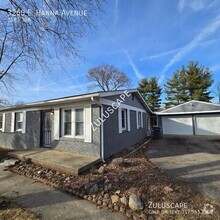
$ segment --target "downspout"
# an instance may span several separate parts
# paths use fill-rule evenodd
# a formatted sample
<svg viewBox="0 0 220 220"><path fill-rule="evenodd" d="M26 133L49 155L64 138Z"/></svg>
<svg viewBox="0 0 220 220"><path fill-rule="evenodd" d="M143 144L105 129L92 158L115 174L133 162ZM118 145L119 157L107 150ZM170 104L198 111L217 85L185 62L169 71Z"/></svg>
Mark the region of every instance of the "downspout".
<svg viewBox="0 0 220 220"><path fill-rule="evenodd" d="M95 103L96 104L101 107L101 122L102 120L101 129L101 156L102 162L106 163L105 162L104 157L104 131L103 116L103 105L99 103L99 102L94 99L94 97L91 97L91 101Z"/></svg>

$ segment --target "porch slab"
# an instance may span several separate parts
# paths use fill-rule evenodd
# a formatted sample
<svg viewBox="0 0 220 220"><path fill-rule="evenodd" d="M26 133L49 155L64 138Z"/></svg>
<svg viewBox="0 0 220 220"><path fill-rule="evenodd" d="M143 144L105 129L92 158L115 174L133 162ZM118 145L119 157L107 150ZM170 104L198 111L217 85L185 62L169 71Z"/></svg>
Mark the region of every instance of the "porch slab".
<svg viewBox="0 0 220 220"><path fill-rule="evenodd" d="M47 149L39 149L34 148L36 149L22 150L10 152L7 154L13 158L14 158L25 161L26 160L30 160L34 163L40 165L44 167L68 174L73 175L77 175L101 161L101 158L96 157L83 154L69 152L65 152Z"/></svg>

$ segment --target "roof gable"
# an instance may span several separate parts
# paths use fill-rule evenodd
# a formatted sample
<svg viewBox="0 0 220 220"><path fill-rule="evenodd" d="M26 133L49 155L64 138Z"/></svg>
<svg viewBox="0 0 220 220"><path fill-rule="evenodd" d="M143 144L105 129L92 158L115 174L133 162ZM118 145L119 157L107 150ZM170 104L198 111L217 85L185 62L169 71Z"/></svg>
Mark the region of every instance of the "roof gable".
<svg viewBox="0 0 220 220"><path fill-rule="evenodd" d="M188 113L196 113L220 111L220 105L218 104L211 103L199 101L193 100L188 102L187 102L171 108L165 110L159 113L164 114L169 114Z"/></svg>

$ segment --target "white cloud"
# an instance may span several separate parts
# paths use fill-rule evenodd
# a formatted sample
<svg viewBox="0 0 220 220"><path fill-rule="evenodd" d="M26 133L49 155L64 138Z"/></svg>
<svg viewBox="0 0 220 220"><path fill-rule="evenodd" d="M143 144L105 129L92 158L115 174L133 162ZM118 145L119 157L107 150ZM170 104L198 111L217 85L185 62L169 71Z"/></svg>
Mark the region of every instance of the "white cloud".
<svg viewBox="0 0 220 220"><path fill-rule="evenodd" d="M181 48L178 48L170 50L163 52L162 52L156 54L147 56L140 58L140 61L155 59L156 59L170 55L174 54L175 52L179 52L181 50L185 48L183 47L179 47ZM205 46L210 45L219 41L220 41L220 37L219 39L214 39L199 43L197 46Z"/></svg>
<svg viewBox="0 0 220 220"><path fill-rule="evenodd" d="M205 8L208 8L211 4L212 6L214 1L215 2L214 0L209 6L210 1L202 0L180 0L178 4L178 9L181 13L185 8L189 8L195 12L199 11Z"/></svg>
<svg viewBox="0 0 220 220"><path fill-rule="evenodd" d="M216 72L214 71L219 71L220 69L220 64L216 64L218 65L215 65L211 67L210 68L211 71Z"/></svg>
<svg viewBox="0 0 220 220"><path fill-rule="evenodd" d="M106 33L109 39L120 49L122 53L124 53L128 61L134 72L137 79L139 80L145 77L144 76L141 72L140 74L140 71L138 69L138 68L132 59L130 55L127 50L120 45L109 33L107 30Z"/></svg>
<svg viewBox="0 0 220 220"><path fill-rule="evenodd" d="M133 61L128 52L124 49L123 50L123 51L127 58L129 63L133 70L135 74L138 79L139 80L145 77L144 76L142 73L141 74L137 67L135 63Z"/></svg>
<svg viewBox="0 0 220 220"><path fill-rule="evenodd" d="M180 50L181 49L183 48L178 48L176 49L175 49L159 53L152 55L147 56L139 59L142 61L145 60L148 60L160 58L165 56L170 55Z"/></svg>
<svg viewBox="0 0 220 220"><path fill-rule="evenodd" d="M179 51L166 65L161 72L161 75L165 74L168 69L180 60L187 54L200 44L202 40L203 40L212 34L219 29L220 25L220 15L218 15L197 35L193 38L193 40Z"/></svg>

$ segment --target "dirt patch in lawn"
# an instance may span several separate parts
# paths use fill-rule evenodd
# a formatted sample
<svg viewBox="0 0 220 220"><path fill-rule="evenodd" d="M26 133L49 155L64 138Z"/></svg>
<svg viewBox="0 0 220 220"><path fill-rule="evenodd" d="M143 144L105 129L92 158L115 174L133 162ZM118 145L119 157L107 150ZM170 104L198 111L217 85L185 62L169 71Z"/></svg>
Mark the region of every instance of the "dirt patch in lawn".
<svg viewBox="0 0 220 220"><path fill-rule="evenodd" d="M69 175L41 167L30 162L18 162L13 166L8 168L13 172L27 176L74 195L79 196L92 202L99 207L106 207L113 211L119 211L123 213L130 219L188 219L186 220L195 219L217 219L220 214L220 207L217 202L200 194L184 183L175 179L157 167L149 161L146 155L148 144L143 144L143 141L138 144L121 152L108 160L105 164L102 164L87 171L78 177Z"/></svg>
<svg viewBox="0 0 220 220"><path fill-rule="evenodd" d="M13 202L8 199L4 197L0 196L0 219L3 220L35 220L39 219L36 215L31 212L24 209L19 206L14 202Z"/></svg>

